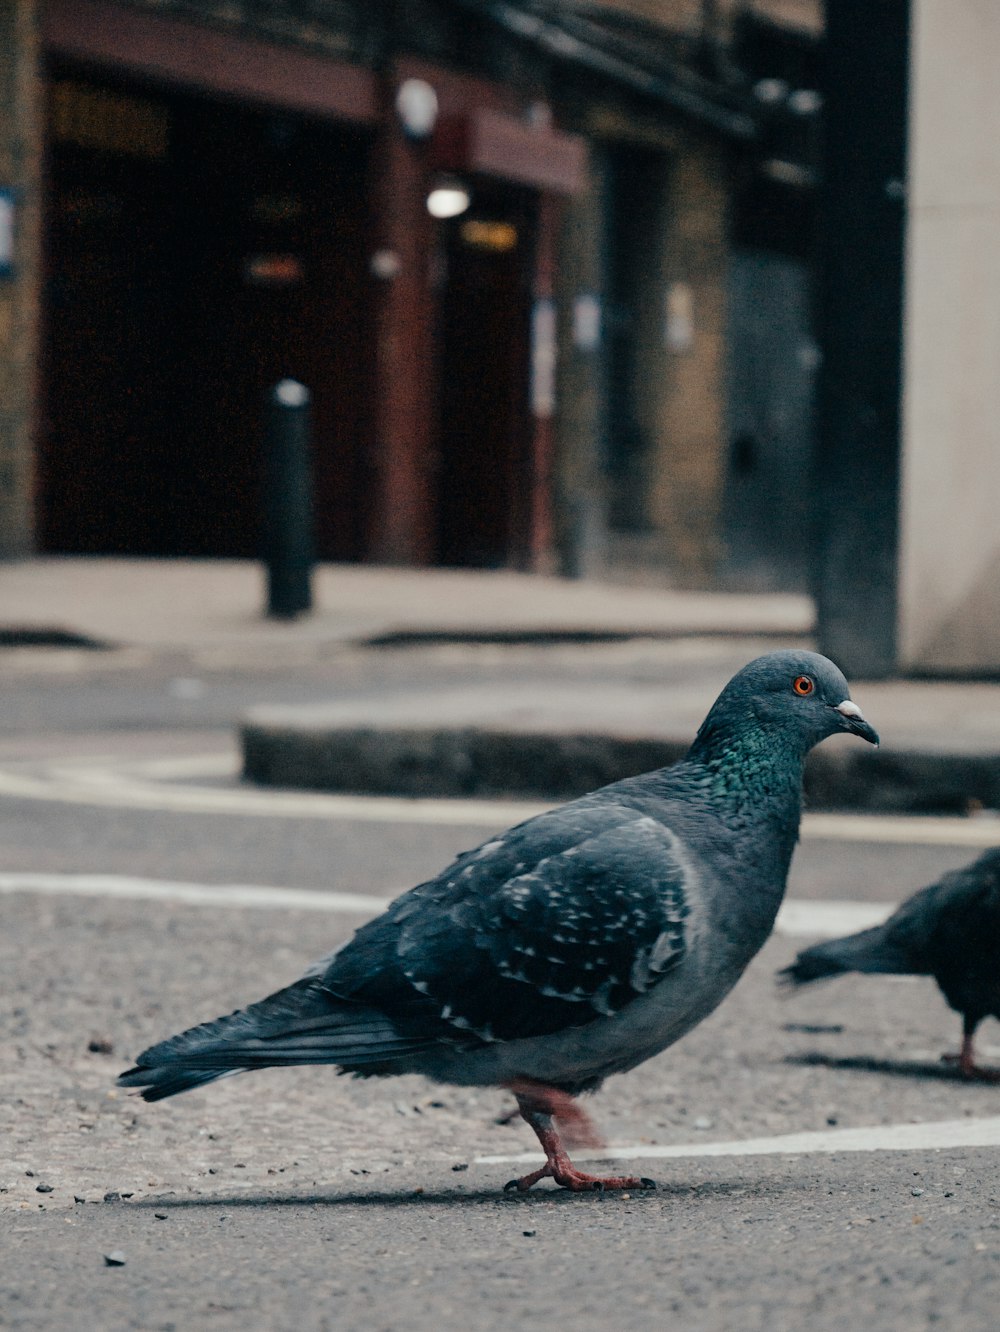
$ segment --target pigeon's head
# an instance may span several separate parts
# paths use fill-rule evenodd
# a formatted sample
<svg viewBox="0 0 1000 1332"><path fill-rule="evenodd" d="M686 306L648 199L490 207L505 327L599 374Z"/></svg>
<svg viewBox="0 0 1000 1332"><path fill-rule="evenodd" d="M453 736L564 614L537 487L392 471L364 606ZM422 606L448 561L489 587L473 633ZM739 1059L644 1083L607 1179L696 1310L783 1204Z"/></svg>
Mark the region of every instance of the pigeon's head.
<svg viewBox="0 0 1000 1332"><path fill-rule="evenodd" d="M783 650L767 654L752 661L732 678L714 705L701 731L739 729L749 721L768 734L782 733L803 753L824 738L842 731L858 736L877 746L880 739L851 698L847 681L837 666L823 655L803 650Z"/></svg>

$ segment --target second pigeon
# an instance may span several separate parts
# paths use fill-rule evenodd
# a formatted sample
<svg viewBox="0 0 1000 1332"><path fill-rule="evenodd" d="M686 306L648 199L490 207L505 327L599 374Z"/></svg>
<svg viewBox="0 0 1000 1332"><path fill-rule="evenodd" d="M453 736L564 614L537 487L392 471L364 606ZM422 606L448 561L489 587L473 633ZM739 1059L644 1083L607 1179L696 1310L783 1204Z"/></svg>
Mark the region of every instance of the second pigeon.
<svg viewBox="0 0 1000 1332"><path fill-rule="evenodd" d="M779 974L783 980L799 985L844 973L933 975L950 1007L963 1017L961 1052L953 1059L964 1077L1000 1082L1000 1070L982 1068L975 1060L973 1041L977 1026L988 1016L1000 1017L1000 848L993 848L969 865L948 874L910 897L884 924L853 935L823 942L799 953L794 964Z"/></svg>

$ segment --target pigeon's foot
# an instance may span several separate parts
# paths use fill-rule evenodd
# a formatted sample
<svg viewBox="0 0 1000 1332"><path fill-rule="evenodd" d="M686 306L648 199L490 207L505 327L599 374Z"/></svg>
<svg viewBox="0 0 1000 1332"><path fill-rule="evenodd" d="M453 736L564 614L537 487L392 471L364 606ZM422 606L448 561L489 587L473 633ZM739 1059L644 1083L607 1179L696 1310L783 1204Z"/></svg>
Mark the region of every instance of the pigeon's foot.
<svg viewBox="0 0 1000 1332"><path fill-rule="evenodd" d="M986 1068L976 1062L975 1058L973 1038L971 1034L964 1034L961 1049L958 1054L947 1053L941 1056L942 1062L957 1065L961 1076L971 1081L978 1081L992 1083L1000 1083L1000 1069Z"/></svg>
<svg viewBox="0 0 1000 1332"><path fill-rule="evenodd" d="M656 1188L655 1181L644 1177L628 1176L596 1176L580 1171L574 1167L565 1153L560 1153L556 1158L548 1160L544 1166L522 1177L511 1180L504 1187L504 1192L526 1192L542 1178L552 1178L556 1184L573 1192L637 1189L648 1190Z"/></svg>
<svg viewBox="0 0 1000 1332"><path fill-rule="evenodd" d="M586 1145L604 1146L589 1119L566 1093L526 1080L520 1080L510 1086L517 1099L521 1115L536 1134L546 1156L546 1163L538 1169L505 1185L504 1191L526 1192L542 1178L552 1178L559 1186L574 1192L655 1188L655 1181L635 1176L595 1176L580 1171L574 1167L567 1154L553 1122L554 1118L580 1132L585 1128L590 1139L576 1139Z"/></svg>
<svg viewBox="0 0 1000 1332"><path fill-rule="evenodd" d="M1000 1069L985 1067L977 1063L971 1058L964 1058L962 1053L946 1053L941 1056L941 1062L957 1066L962 1077L968 1080L992 1083L1000 1083Z"/></svg>

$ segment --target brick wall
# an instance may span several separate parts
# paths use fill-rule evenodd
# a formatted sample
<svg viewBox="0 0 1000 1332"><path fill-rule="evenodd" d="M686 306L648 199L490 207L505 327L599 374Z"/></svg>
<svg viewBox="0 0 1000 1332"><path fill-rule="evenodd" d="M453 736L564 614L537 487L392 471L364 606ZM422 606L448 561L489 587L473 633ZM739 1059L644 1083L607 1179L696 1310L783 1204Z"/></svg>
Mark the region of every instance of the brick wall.
<svg viewBox="0 0 1000 1332"><path fill-rule="evenodd" d="M605 7L634 15L679 34L693 36L698 34L706 18L715 10L715 23L723 31L742 14L817 34L823 29L823 0L714 0L714 4L708 6L704 0L605 0Z"/></svg>
<svg viewBox="0 0 1000 1332"><path fill-rule="evenodd" d="M728 260L726 217L730 185L728 167L719 147L704 142L674 159L668 190L673 203L662 240L661 260L665 283L664 300L669 326L670 304L677 305L673 318L681 323L690 315L690 341L673 347L668 326L666 341L653 349L648 374L660 389L656 410L657 448L650 500L650 519L661 541L668 543L670 572L682 586L710 586L714 578L718 554L721 493L724 475L725 340L726 334L725 288Z"/></svg>
<svg viewBox="0 0 1000 1332"><path fill-rule="evenodd" d="M634 406L648 451L644 461L645 527L609 534L608 573L626 580L692 588L714 587L720 551L720 517L726 453L724 432L726 308L725 289L728 260L727 210L731 185L729 166L720 147L688 135L665 160L661 188L665 203L657 242L648 255L648 284L639 323L644 331L639 351Z"/></svg>
<svg viewBox="0 0 1000 1332"><path fill-rule="evenodd" d="M28 554L32 547L32 493L31 412L36 338L39 132L38 127L38 81L35 73L37 26L34 0L8 0L0 5L0 185L16 190L16 219L14 275L0 280L0 557Z"/></svg>

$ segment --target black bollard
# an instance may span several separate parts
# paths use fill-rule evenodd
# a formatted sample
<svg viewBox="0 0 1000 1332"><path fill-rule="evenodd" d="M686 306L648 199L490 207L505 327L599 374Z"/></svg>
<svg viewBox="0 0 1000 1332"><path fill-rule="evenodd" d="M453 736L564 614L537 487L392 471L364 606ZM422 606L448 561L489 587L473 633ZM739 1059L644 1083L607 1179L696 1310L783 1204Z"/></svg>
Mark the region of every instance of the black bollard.
<svg viewBox="0 0 1000 1332"><path fill-rule="evenodd" d="M293 379L283 379L267 392L263 480L264 537L263 558L267 566L267 615L274 618L291 618L312 610L312 570L314 562L313 518L310 434L310 391Z"/></svg>

